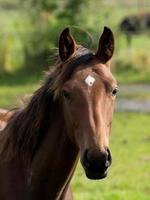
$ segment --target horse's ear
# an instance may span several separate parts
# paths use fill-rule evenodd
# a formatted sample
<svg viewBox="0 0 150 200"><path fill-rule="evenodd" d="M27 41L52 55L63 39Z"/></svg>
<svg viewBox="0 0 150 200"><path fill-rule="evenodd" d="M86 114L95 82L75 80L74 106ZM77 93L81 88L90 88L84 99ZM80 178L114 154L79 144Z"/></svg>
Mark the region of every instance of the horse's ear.
<svg viewBox="0 0 150 200"><path fill-rule="evenodd" d="M113 55L114 51L114 37L113 33L110 28L106 27L105 26L102 34L99 40L99 44L98 49L96 55L100 60L102 63L106 63L110 60Z"/></svg>
<svg viewBox="0 0 150 200"><path fill-rule="evenodd" d="M60 36L59 41L59 55L62 61L64 61L68 59L75 51L76 44L74 39L73 38L70 33L69 28L65 28L67 29L64 29Z"/></svg>

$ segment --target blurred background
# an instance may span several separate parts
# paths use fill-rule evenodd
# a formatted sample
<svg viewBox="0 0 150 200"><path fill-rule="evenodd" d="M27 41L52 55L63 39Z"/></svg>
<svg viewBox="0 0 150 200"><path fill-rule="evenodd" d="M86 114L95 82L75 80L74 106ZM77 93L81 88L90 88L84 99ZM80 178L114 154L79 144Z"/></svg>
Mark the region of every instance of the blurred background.
<svg viewBox="0 0 150 200"><path fill-rule="evenodd" d="M113 164L107 179L100 181L91 181L86 178L80 164L72 181L73 192L75 200L150 200L150 118L149 114L150 110L150 57L149 53L150 49L150 0L145 0L82 0L0 0L0 107L9 109L20 105L20 99L30 94L39 87L43 75L43 71L48 70L53 63L52 58L55 51L58 46L58 40L60 32L67 26L71 26L71 30L78 43L94 50L97 48L98 39L105 25L111 28L115 34L116 46L115 54L112 61L112 71L118 82L120 90L117 100L111 139L110 144L113 155Z"/></svg>

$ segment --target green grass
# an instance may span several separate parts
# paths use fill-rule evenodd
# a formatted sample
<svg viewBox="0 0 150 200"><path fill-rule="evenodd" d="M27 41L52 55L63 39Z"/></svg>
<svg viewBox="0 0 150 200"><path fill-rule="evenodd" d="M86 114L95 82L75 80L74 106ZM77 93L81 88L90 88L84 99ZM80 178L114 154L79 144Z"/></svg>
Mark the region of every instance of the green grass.
<svg viewBox="0 0 150 200"><path fill-rule="evenodd" d="M119 83L140 83L138 82L145 83L149 83L150 81L150 70L149 66L150 64L150 60L148 54L148 49L150 44L150 40L148 36L149 35L144 34L132 37L132 44L130 48L127 45L125 38L123 34L121 34L115 37L116 41L116 49L115 54L112 60L113 62L113 66L112 64L113 71Z"/></svg>
<svg viewBox="0 0 150 200"><path fill-rule="evenodd" d="M139 92L131 92L133 93L124 92L120 93L122 92L119 93L117 98L125 99L136 100L143 100L141 101L146 100L150 100L150 92L145 92L139 91L141 92L137 91Z"/></svg>
<svg viewBox="0 0 150 200"><path fill-rule="evenodd" d="M113 156L113 163L108 176L106 179L98 181L92 181L87 179L82 168L79 164L72 182L73 189L75 200L79 200L83 199L88 200L150 200L150 162L149 146L150 144L150 132L149 115L145 114L131 113L115 113L112 134L110 142L111 149Z"/></svg>
<svg viewBox="0 0 150 200"><path fill-rule="evenodd" d="M20 74L8 75L1 75L0 78L0 107L5 108L13 108L17 106L19 106L21 99L24 98L25 95L30 94L31 94L39 87L41 78L41 74L35 73L36 74L30 73L18 73Z"/></svg>
<svg viewBox="0 0 150 200"><path fill-rule="evenodd" d="M131 70L126 69L122 71L118 73L119 72L115 72L113 73L118 83L119 84L140 83L150 83L150 72L148 71L142 71L136 72L132 70Z"/></svg>

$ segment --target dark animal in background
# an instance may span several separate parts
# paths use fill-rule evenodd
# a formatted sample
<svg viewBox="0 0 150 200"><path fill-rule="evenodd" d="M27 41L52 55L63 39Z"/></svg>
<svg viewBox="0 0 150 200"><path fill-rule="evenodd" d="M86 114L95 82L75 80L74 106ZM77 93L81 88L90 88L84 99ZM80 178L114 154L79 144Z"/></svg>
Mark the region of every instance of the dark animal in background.
<svg viewBox="0 0 150 200"><path fill-rule="evenodd" d="M119 26L120 29L126 36L129 47L131 44L131 40L133 35L141 34L147 32L149 32L150 30L150 13L146 13L142 14L134 15L126 17L122 20L122 21Z"/></svg>
<svg viewBox="0 0 150 200"><path fill-rule="evenodd" d="M29 102L25 107L11 112L7 119L1 118L7 124L5 128L0 131L0 200L72 200L72 195L70 191L70 182L74 173L79 157L87 177L91 179L101 179L107 177L107 172L112 160L109 145L109 136L111 128L114 106L115 97L117 92L117 84L110 70L110 60L113 55L114 49L114 37L112 32L109 28L105 27L98 44L98 51L94 53L80 45L76 44L67 27L61 34L59 41L59 54L57 62L54 69L48 73L46 80L38 90L34 93Z"/></svg>

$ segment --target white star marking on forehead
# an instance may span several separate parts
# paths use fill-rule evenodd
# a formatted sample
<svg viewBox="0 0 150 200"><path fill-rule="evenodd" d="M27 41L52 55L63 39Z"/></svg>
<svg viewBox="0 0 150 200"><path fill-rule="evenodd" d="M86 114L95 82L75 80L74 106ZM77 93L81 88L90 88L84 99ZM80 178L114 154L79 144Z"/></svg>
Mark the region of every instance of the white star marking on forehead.
<svg viewBox="0 0 150 200"><path fill-rule="evenodd" d="M92 87L95 81L95 78L89 75L88 75L85 80L85 82L88 86Z"/></svg>

